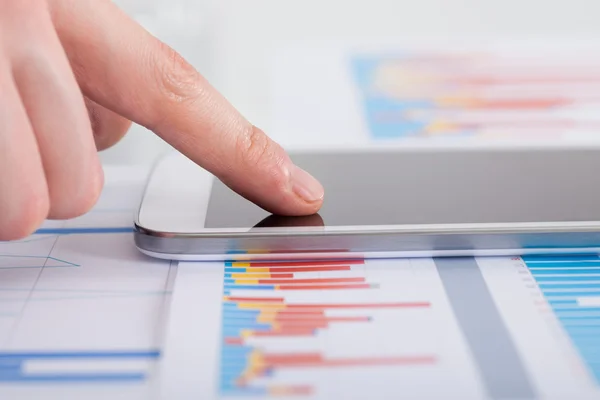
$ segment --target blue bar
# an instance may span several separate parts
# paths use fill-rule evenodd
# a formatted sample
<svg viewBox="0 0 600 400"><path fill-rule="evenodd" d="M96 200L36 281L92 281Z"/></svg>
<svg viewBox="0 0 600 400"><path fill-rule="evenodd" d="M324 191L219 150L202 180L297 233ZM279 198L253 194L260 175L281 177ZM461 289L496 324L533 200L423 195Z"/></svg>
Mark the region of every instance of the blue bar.
<svg viewBox="0 0 600 400"><path fill-rule="evenodd" d="M245 315L231 316L225 315L223 320L223 324L226 325L230 322L235 323L233 324L238 323L249 324L253 323L257 320L256 316L249 315Z"/></svg>
<svg viewBox="0 0 600 400"><path fill-rule="evenodd" d="M600 267L600 260L595 261L589 261L561 262L543 263L539 263L527 264L528 268L533 270L542 269L553 269L570 268L568 269L574 268L589 267L596 268Z"/></svg>
<svg viewBox="0 0 600 400"><path fill-rule="evenodd" d="M221 365L220 371L222 375L226 375L229 377L234 376L238 376L243 372L247 365L245 359L243 364L236 363L238 364L232 364L228 363L227 365Z"/></svg>
<svg viewBox="0 0 600 400"><path fill-rule="evenodd" d="M65 359L98 358L102 359L113 358L160 358L160 350L151 350L149 351L106 351L62 352L0 352L0 361L4 362L6 359L19 360L42 359Z"/></svg>
<svg viewBox="0 0 600 400"><path fill-rule="evenodd" d="M587 338L591 337L595 337L600 334L600 326L577 326L571 325L573 326L562 326L569 334L574 340L580 337L584 337Z"/></svg>
<svg viewBox="0 0 600 400"><path fill-rule="evenodd" d="M240 334L243 329L244 328L225 328L227 329L222 329L222 335L226 337L239 337Z"/></svg>
<svg viewBox="0 0 600 400"><path fill-rule="evenodd" d="M597 317L592 319L587 320L575 319L571 320L569 319L563 320L565 319L559 319L564 328L570 327L593 328L600 328L600 321Z"/></svg>
<svg viewBox="0 0 600 400"><path fill-rule="evenodd" d="M246 329L259 330L268 330L273 326L270 324L258 323L245 320L226 320L228 321L223 321L222 326L227 329L228 328Z"/></svg>
<svg viewBox="0 0 600 400"><path fill-rule="evenodd" d="M574 275L572 274L589 275L594 274L600 276L600 267L592 267L594 268L578 269L563 269L565 268L557 269L530 269L530 273L534 276L545 275L554 275L559 274Z"/></svg>
<svg viewBox="0 0 600 400"><path fill-rule="evenodd" d="M578 304L576 300L565 300L562 299L558 300L547 300L548 304L552 306L558 307L563 306L578 306Z"/></svg>
<svg viewBox="0 0 600 400"><path fill-rule="evenodd" d="M245 310L225 308L223 311L224 318L255 318L259 315L261 311L257 310Z"/></svg>
<svg viewBox="0 0 600 400"><path fill-rule="evenodd" d="M600 307L580 307L576 308L558 308L553 310L554 312L557 316L564 315L573 315L584 314L595 313L599 315L600 315Z"/></svg>
<svg viewBox="0 0 600 400"><path fill-rule="evenodd" d="M224 263L225 267L231 267L233 263L231 262L226 262Z"/></svg>
<svg viewBox="0 0 600 400"><path fill-rule="evenodd" d="M565 312L567 311L559 311L555 310L554 313L559 319L562 318L573 318L578 317L583 318L581 317L590 318L596 318L600 319L600 312L580 312L576 311L576 312L571 311Z"/></svg>
<svg viewBox="0 0 600 400"><path fill-rule="evenodd" d="M596 319L600 320L600 313L596 312L592 312L594 313L555 313L558 319L574 320L581 319L581 320L586 319Z"/></svg>
<svg viewBox="0 0 600 400"><path fill-rule="evenodd" d="M573 337L572 339L574 344L579 346L579 345L583 346L592 347L600 347L600 337L595 337L597 336L591 337L582 336L580 337Z"/></svg>
<svg viewBox="0 0 600 400"><path fill-rule="evenodd" d="M600 261L600 256L597 254L575 254L571 255L525 255L520 258L527 263L531 262L564 261Z"/></svg>
<svg viewBox="0 0 600 400"><path fill-rule="evenodd" d="M595 343L597 344L580 344L574 343L575 347L583 354L587 354L592 355L596 358L600 353L600 342Z"/></svg>
<svg viewBox="0 0 600 400"><path fill-rule="evenodd" d="M537 285L542 289L593 289L600 290L600 283L541 283Z"/></svg>
<svg viewBox="0 0 600 400"><path fill-rule="evenodd" d="M557 292L548 292L544 291L544 295L548 297L591 297L600 296L600 292L596 291L591 291L587 292L583 291L579 291Z"/></svg>
<svg viewBox="0 0 600 400"><path fill-rule="evenodd" d="M237 358L221 359L221 371L228 371L230 375L241 372L247 367L248 361L247 357L241 357Z"/></svg>
<svg viewBox="0 0 600 400"><path fill-rule="evenodd" d="M598 316L594 316L576 315L572 315L570 316L559 316L558 318L562 321L585 321L594 320L600 322L600 317Z"/></svg>
<svg viewBox="0 0 600 400"><path fill-rule="evenodd" d="M134 232L133 227L108 227L86 228L82 227L80 228L42 228L37 230L33 234L37 235L44 234L63 235L70 234L100 234L123 233L130 233Z"/></svg>
<svg viewBox="0 0 600 400"><path fill-rule="evenodd" d="M224 285L225 290L275 290L275 285Z"/></svg>
<svg viewBox="0 0 600 400"><path fill-rule="evenodd" d="M241 346L235 346L224 344L221 350L221 354L222 356L227 355L243 356L247 355L255 350L253 347Z"/></svg>
<svg viewBox="0 0 600 400"><path fill-rule="evenodd" d="M48 383L81 382L85 382L130 381L143 381L146 377L145 373L139 372L141 373L126 373L104 374L58 374L54 375L50 374L29 375L20 373L16 374L9 373L9 374L0 373L0 382L43 382Z"/></svg>
<svg viewBox="0 0 600 400"><path fill-rule="evenodd" d="M592 369L592 373L595 378L599 383L600 381L600 368L596 369Z"/></svg>
<svg viewBox="0 0 600 400"><path fill-rule="evenodd" d="M224 290L223 293L224 296L229 296L231 295L231 291L229 290Z"/></svg>
<svg viewBox="0 0 600 400"><path fill-rule="evenodd" d="M229 268L225 268L225 272L228 273L242 273L246 272L246 268L237 268L231 267Z"/></svg>
<svg viewBox="0 0 600 400"><path fill-rule="evenodd" d="M569 274L565 276L541 276L534 278L538 283L555 282L584 282L597 281L600 285L600 276L574 276Z"/></svg>

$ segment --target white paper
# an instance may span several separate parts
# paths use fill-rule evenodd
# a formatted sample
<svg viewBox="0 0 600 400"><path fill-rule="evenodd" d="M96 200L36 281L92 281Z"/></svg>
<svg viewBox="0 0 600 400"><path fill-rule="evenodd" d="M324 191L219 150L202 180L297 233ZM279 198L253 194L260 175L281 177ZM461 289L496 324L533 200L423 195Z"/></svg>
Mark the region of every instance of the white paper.
<svg viewBox="0 0 600 400"><path fill-rule="evenodd" d="M600 394L600 372L594 358L600 342L600 336L594 334L600 327L600 312L579 303L580 285L587 285L592 272L600 270L600 258L595 255L584 257L573 256L509 258L503 257L485 258L369 260L353 264L342 260L330 266L318 261L304 265L272 263L268 272L260 265L212 263L181 263L178 270L161 374L161 398L243 399L291 398L322 399L442 399L578 399L597 398ZM600 293L600 281L586 289L591 295Z"/></svg>
<svg viewBox="0 0 600 400"><path fill-rule="evenodd" d="M141 255L134 246L132 232L133 218L145 180L147 170L132 168L106 168L106 187L96 207L87 215L68 221L47 221L34 236L15 242L0 242L0 397L4 399L39 398L51 399L82 398L147 399L152 391L154 369L160 358L163 325L175 269L169 262L155 260Z"/></svg>

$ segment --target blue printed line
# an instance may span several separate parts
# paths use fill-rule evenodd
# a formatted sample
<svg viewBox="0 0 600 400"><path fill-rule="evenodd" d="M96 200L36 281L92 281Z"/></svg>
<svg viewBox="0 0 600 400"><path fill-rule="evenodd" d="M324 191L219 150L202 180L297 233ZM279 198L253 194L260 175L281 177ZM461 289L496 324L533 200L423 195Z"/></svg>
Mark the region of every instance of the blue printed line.
<svg viewBox="0 0 600 400"><path fill-rule="evenodd" d="M127 233L133 233L134 231L133 227L97 227L95 228L41 228L34 232L35 235L46 234L56 234L60 235L75 234L94 234Z"/></svg>
<svg viewBox="0 0 600 400"><path fill-rule="evenodd" d="M0 371L0 382L45 383L85 382L121 382L142 381L146 379L146 374L142 372L138 373L104 374L45 374L29 375L23 374L19 371L10 373L4 373Z"/></svg>
<svg viewBox="0 0 600 400"><path fill-rule="evenodd" d="M160 350L144 350L142 351L80 351L48 352L44 352L40 351L36 352L0 352L0 361L11 360L49 359L79 359L92 358L101 359L116 358L121 359L142 358L155 359L160 357Z"/></svg>

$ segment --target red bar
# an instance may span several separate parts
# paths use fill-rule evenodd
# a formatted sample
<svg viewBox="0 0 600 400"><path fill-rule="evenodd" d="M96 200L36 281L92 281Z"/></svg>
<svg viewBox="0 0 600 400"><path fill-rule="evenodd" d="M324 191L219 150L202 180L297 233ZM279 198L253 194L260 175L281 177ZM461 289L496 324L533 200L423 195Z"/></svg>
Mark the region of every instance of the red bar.
<svg viewBox="0 0 600 400"><path fill-rule="evenodd" d="M269 273L276 272L308 272L331 271L347 271L351 270L351 267L347 265L343 266L325 266L303 267L273 267L269 268Z"/></svg>
<svg viewBox="0 0 600 400"><path fill-rule="evenodd" d="M272 386L268 388L268 392L270 396L307 396L313 394L313 390L312 387L305 385L299 385L295 386Z"/></svg>
<svg viewBox="0 0 600 400"><path fill-rule="evenodd" d="M275 320L288 318L291 319L300 319L298 318L313 319L326 318L325 315L324 310L314 311L308 310L310 311L293 311L289 312L289 311L282 310L280 311L275 311L272 313L275 319Z"/></svg>
<svg viewBox="0 0 600 400"><path fill-rule="evenodd" d="M262 303L282 303L284 302L284 298L269 298L247 297L228 297L227 301L236 302L241 302Z"/></svg>
<svg viewBox="0 0 600 400"><path fill-rule="evenodd" d="M511 85L534 84L549 84L582 83L600 83L600 76L596 75L588 76L570 76L566 74L565 75L553 76L498 76L500 77L492 76L467 77L455 79L449 78L448 81L460 84L475 85Z"/></svg>
<svg viewBox="0 0 600 400"><path fill-rule="evenodd" d="M308 284L331 283L342 283L361 282L365 282L365 278L359 277L351 278L325 278L303 279L259 279L258 282L260 284Z"/></svg>
<svg viewBox="0 0 600 400"><path fill-rule="evenodd" d="M289 336L314 336L314 329L305 327L296 327L292 328L282 329L270 331L254 331L251 336L260 337L279 337L284 336L282 337Z"/></svg>
<svg viewBox="0 0 600 400"><path fill-rule="evenodd" d="M478 99L467 99L464 105L460 101L457 106L465 106L469 108L486 109L545 109L568 105L572 102L565 99L557 98L559 99L502 99L498 100Z"/></svg>
<svg viewBox="0 0 600 400"><path fill-rule="evenodd" d="M378 287L371 284L368 284L356 284L334 285L282 285L275 288L278 290L325 290L348 289L368 289Z"/></svg>
<svg viewBox="0 0 600 400"><path fill-rule="evenodd" d="M255 267L262 267L285 266L316 266L339 265L348 265L363 264L366 262L363 260L353 260L327 260L305 261L276 262L249 262L250 268Z"/></svg>
<svg viewBox="0 0 600 400"><path fill-rule="evenodd" d="M297 309L292 310L287 310L273 311L278 316L283 316L281 317L292 316L297 318L300 317L305 317L310 318L308 317L324 316L325 312L323 309L309 309L305 310Z"/></svg>
<svg viewBox="0 0 600 400"><path fill-rule="evenodd" d="M277 324L279 324L279 329L284 330L292 329L297 328L304 328L313 330L321 328L328 328L328 321L323 318L319 319L310 320L312 319L298 320L290 320L276 321Z"/></svg>
<svg viewBox="0 0 600 400"><path fill-rule="evenodd" d="M225 339L225 343L229 345L242 345L244 342L245 341L241 338L235 337L226 337Z"/></svg>
<svg viewBox="0 0 600 400"><path fill-rule="evenodd" d="M430 307L430 302L405 302L403 303L372 303L350 304L292 304L286 305L287 310L293 310L297 309L302 310L321 310L330 308L335 309L348 309L357 308L361 309L368 308L425 308Z"/></svg>
<svg viewBox="0 0 600 400"><path fill-rule="evenodd" d="M294 325L311 324L327 324L331 322L369 322L371 318L362 316L358 317L337 317L301 316L299 317L291 315L288 315L283 317L275 316L274 322L278 323L284 326Z"/></svg>

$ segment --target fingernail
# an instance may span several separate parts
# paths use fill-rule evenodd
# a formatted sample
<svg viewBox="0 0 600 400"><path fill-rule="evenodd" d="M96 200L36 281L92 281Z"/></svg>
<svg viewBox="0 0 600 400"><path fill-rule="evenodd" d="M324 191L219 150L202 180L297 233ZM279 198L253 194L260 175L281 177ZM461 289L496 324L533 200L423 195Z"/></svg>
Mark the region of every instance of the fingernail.
<svg viewBox="0 0 600 400"><path fill-rule="evenodd" d="M292 170L291 178L292 188L296 195L308 202L314 202L322 200L324 196L324 190L321 184L312 176L301 168L294 166Z"/></svg>

